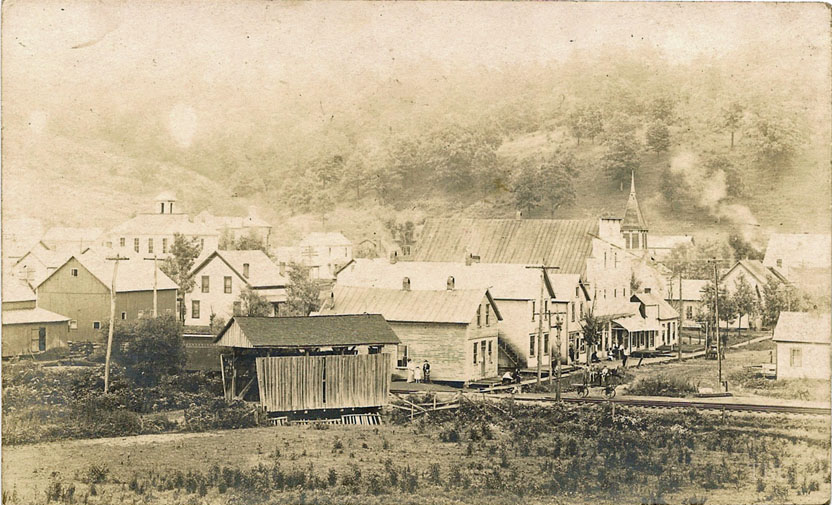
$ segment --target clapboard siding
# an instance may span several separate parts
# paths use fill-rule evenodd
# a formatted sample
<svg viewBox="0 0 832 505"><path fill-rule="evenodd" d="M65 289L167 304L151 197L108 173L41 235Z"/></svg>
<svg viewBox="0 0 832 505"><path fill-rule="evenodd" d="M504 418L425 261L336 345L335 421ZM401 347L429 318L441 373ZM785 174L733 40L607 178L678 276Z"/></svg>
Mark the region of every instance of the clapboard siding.
<svg viewBox="0 0 832 505"><path fill-rule="evenodd" d="M389 354L381 354L289 357L262 357L256 359L257 374L261 405L265 409L272 412L281 411L367 407L381 406L387 404L391 367Z"/></svg>

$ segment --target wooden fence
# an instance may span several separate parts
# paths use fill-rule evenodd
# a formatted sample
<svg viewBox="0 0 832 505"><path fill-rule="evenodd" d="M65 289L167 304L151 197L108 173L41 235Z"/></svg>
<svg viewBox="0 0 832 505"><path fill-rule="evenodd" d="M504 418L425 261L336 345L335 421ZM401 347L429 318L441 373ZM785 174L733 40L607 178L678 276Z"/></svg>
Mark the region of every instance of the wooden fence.
<svg viewBox="0 0 832 505"><path fill-rule="evenodd" d="M371 407L387 405L391 374L391 359L389 354L372 354L366 355L305 356L301 357L269 357L255 358L261 406L269 412L277 412L316 409Z"/></svg>

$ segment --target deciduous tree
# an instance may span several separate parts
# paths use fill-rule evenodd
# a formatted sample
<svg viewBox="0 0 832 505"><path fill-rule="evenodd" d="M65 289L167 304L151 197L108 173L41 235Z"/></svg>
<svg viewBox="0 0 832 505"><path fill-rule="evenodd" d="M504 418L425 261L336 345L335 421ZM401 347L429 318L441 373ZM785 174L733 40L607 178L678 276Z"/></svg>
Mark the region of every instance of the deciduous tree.
<svg viewBox="0 0 832 505"><path fill-rule="evenodd" d="M143 318L128 322L118 322L114 328L113 343L113 359L125 367L128 376L136 385L151 386L156 384L162 376L181 373L186 359L182 336L182 326L174 316L166 315L153 318ZM107 328L101 330L106 332Z"/></svg>
<svg viewBox="0 0 832 505"><path fill-rule="evenodd" d="M201 252L202 248L197 239L189 239L180 233L175 233L173 242L169 250L171 254L160 264L160 269L178 285L178 297L180 301L184 300L185 295L193 290L194 282L192 271L195 261ZM180 318L184 321L184 310L181 310ZM180 302L180 306L184 309L184 304Z"/></svg>
<svg viewBox="0 0 832 505"><path fill-rule="evenodd" d="M318 286L310 277L310 273L309 268L301 264L292 262L288 265L289 269L289 284L287 288L287 301L284 307L281 307L279 316L308 316L311 312L319 310L320 305L319 297L320 295L320 290Z"/></svg>

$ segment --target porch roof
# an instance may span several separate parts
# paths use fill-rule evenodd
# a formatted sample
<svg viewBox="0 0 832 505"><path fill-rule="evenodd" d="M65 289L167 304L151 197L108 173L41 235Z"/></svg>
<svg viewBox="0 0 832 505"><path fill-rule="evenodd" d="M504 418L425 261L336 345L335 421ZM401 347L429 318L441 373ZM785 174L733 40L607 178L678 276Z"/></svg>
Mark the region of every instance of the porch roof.
<svg viewBox="0 0 832 505"><path fill-rule="evenodd" d="M613 322L619 325L631 333L642 331L661 331L661 326L656 320L643 318L637 315L630 316L613 319Z"/></svg>

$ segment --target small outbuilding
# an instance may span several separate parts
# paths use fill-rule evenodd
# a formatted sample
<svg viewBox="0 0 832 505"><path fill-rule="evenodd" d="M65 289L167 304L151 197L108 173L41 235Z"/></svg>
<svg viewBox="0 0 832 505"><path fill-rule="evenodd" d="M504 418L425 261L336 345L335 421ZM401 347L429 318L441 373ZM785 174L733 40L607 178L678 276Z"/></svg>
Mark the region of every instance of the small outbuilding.
<svg viewBox="0 0 832 505"><path fill-rule="evenodd" d="M69 318L65 316L37 307L35 294L25 285L15 279L4 279L3 286L2 315L2 358L25 354L38 353L57 347L67 346L69 324Z"/></svg>
<svg viewBox="0 0 832 505"><path fill-rule="evenodd" d="M788 379L805 378L830 380L830 313L781 312L772 338L776 345L776 371L777 379Z"/></svg>
<svg viewBox="0 0 832 505"><path fill-rule="evenodd" d="M343 415L373 413L387 403L396 348L400 341L384 318L376 314L301 317L233 317L214 340L222 349L220 361L226 400L242 399L256 402L273 417L302 418L337 418Z"/></svg>

